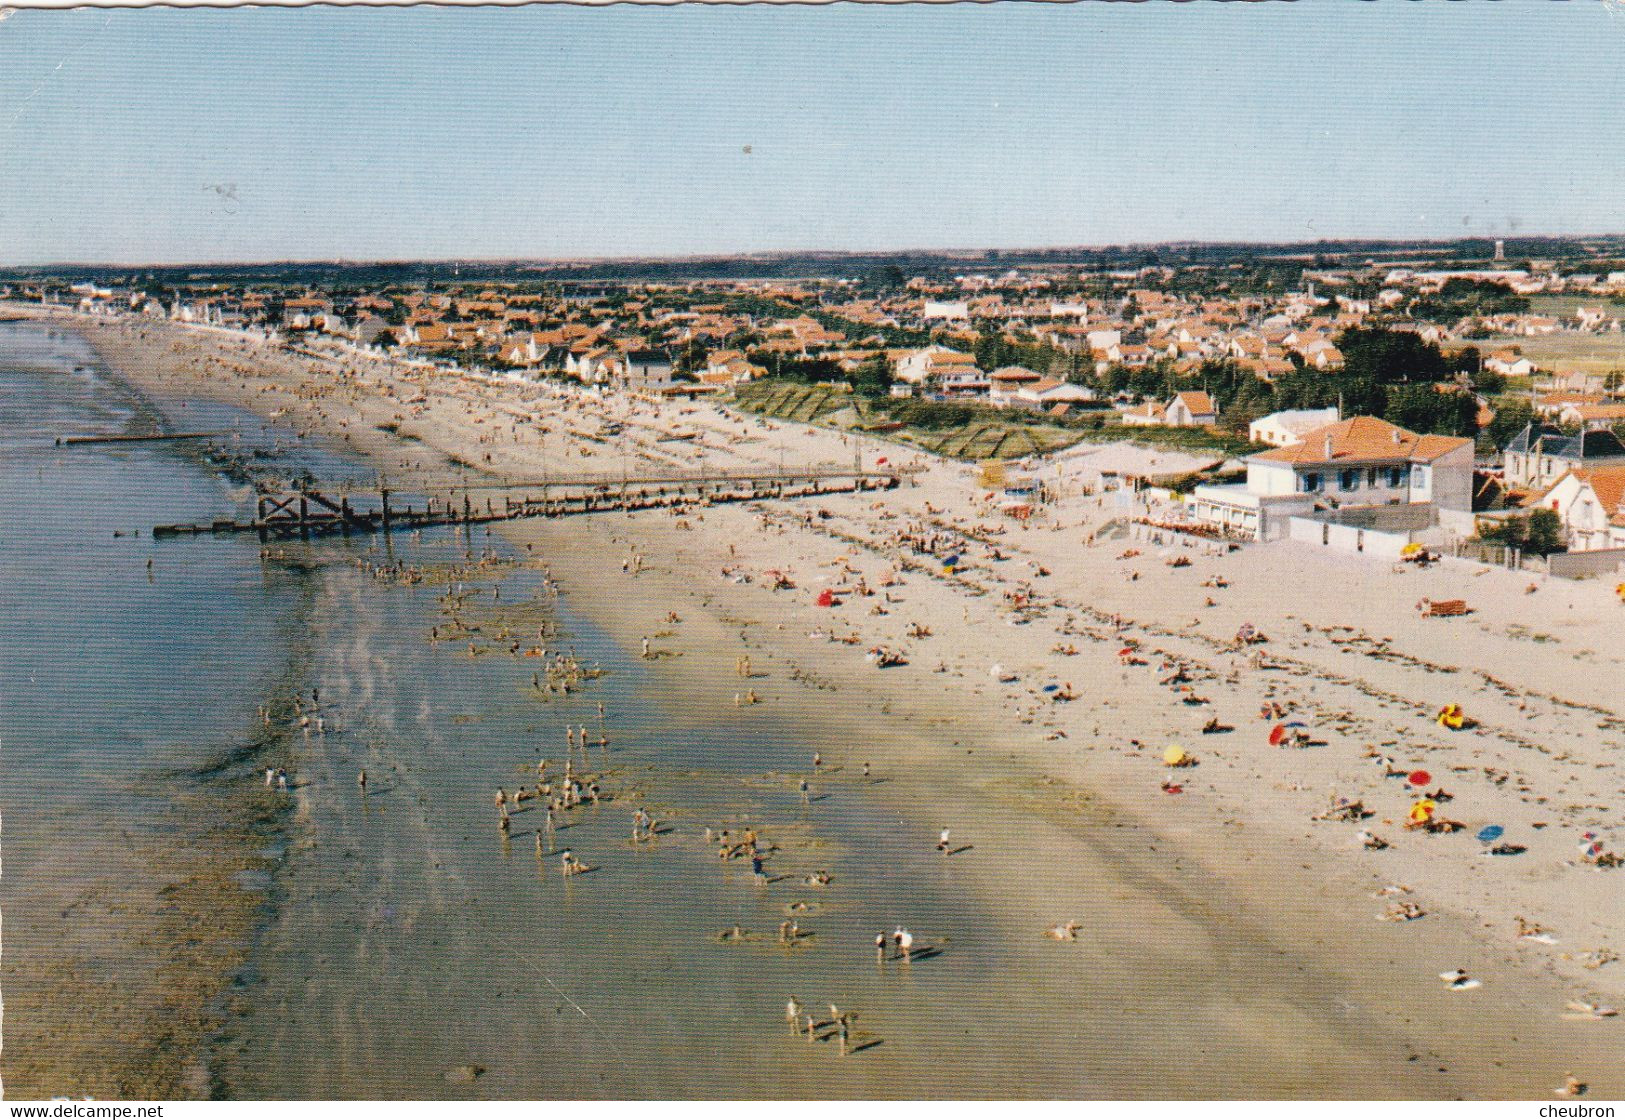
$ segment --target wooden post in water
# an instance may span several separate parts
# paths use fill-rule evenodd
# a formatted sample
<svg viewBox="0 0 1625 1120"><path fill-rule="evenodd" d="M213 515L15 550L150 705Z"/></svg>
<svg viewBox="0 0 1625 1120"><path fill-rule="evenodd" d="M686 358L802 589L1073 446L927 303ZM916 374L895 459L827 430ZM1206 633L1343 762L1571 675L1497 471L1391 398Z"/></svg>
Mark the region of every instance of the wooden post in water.
<svg viewBox="0 0 1625 1120"><path fill-rule="evenodd" d="M389 500L389 492L387 488L380 488L381 504L381 517L383 529L386 534L389 532L391 520L391 512Z"/></svg>

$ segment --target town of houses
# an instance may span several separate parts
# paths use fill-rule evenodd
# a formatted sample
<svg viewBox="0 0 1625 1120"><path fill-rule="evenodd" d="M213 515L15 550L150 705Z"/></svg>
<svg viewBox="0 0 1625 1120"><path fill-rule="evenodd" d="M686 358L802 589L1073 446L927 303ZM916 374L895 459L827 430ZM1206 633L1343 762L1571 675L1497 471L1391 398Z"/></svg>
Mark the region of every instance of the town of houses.
<svg viewBox="0 0 1625 1120"><path fill-rule="evenodd" d="M1231 293L1164 266L1096 273L1030 269L912 278L879 290L853 280L625 282L377 287L366 290L283 290L263 282L229 285L22 281L0 289L0 297L61 304L91 315L146 318L245 332L293 346L355 348L404 362L654 394L714 394L766 379L790 377L849 392L864 381L879 395L1022 411L1057 423L1095 415L1115 429L1179 428L1229 433L1256 446L1229 470L1180 496L1180 516L1201 530L1239 539L1297 538L1379 552L1428 538L1428 529L1471 537L1485 515L1504 517L1536 508L1555 512L1571 552L1625 551L1625 448L1613 428L1625 422L1625 401L1618 374L1575 371L1527 357L1519 339L1620 335L1625 271L1567 273L1549 264L1519 269L1302 269L1291 290ZM1346 332L1375 325L1443 348L1475 347L1477 371L1527 389L1529 422L1500 444L1407 429L1374 416L1345 415L1336 407L1279 410L1262 416L1225 414L1205 381L1217 365L1268 387L1283 378L1336 373L1346 362L1337 342ZM1412 311L1463 286L1518 295L1574 296L1563 314L1494 306L1456 317ZM1137 370L1162 374L1156 392L1135 391ZM1481 420L1494 415L1491 400L1479 398Z"/></svg>

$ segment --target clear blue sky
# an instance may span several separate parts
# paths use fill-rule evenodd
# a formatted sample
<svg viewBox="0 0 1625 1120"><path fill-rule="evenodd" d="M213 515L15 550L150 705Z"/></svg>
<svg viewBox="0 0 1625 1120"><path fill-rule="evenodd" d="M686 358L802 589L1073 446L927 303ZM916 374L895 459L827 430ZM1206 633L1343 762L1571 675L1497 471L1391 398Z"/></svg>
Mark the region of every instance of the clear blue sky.
<svg viewBox="0 0 1625 1120"><path fill-rule="evenodd" d="M21 12L0 23L0 263L601 256L812 248L1005 247L1157 241L1625 231L1625 16L1597 3L1311 3L1102 4L923 7L297 10Z"/></svg>

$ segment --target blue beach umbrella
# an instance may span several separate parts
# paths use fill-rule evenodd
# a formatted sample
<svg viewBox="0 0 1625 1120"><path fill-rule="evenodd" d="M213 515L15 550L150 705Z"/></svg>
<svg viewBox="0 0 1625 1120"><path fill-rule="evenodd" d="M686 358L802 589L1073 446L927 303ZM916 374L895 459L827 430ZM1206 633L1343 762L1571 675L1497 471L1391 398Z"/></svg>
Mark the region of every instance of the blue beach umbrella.
<svg viewBox="0 0 1625 1120"><path fill-rule="evenodd" d="M1501 838L1505 831L1502 825L1489 825L1480 830L1476 835L1477 840L1485 845L1490 844Z"/></svg>

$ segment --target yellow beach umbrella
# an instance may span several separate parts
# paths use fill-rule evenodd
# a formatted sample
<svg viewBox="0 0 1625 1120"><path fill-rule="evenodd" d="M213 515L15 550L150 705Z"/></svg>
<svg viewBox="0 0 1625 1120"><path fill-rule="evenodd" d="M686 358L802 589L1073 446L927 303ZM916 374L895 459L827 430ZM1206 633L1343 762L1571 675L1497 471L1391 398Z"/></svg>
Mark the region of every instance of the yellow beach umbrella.
<svg viewBox="0 0 1625 1120"><path fill-rule="evenodd" d="M1168 766L1178 766L1188 757L1183 749L1176 745L1168 745L1163 754L1163 763Z"/></svg>

